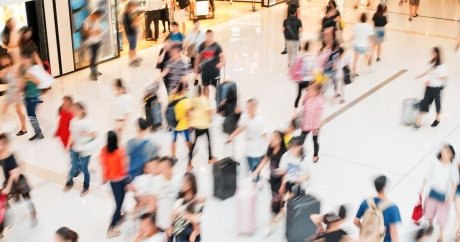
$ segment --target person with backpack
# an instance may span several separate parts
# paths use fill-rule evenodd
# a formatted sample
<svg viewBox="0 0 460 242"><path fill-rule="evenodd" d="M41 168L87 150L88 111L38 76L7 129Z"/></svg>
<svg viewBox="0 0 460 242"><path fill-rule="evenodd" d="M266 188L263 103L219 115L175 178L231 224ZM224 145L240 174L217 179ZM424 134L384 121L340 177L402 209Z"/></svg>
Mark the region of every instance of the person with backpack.
<svg viewBox="0 0 460 242"><path fill-rule="evenodd" d="M100 21L103 15L102 10L97 10L90 14L90 15L84 22L82 26L82 32L85 39L85 43L88 47L90 54L90 71L91 69L90 78L91 80L98 81L97 77L102 74L97 70L97 59L100 48L102 45L102 40L104 32Z"/></svg>
<svg viewBox="0 0 460 242"><path fill-rule="evenodd" d="M341 226L343 222L347 215L347 210L345 206L341 205L337 214L333 212L330 212L324 215L315 214L311 214L310 219L318 226L317 233L310 242L347 242L351 241L350 237L349 237L347 232L342 229ZM323 223L327 227L323 228Z"/></svg>
<svg viewBox="0 0 460 242"><path fill-rule="evenodd" d="M264 120L258 113L258 102L255 98L247 100L246 113L244 113L239 121L237 129L232 133L228 136L227 143L229 143L238 135L244 131L246 132L246 156L250 171L250 172L254 172L264 157L267 147L267 140L266 133L267 135L266 125Z"/></svg>
<svg viewBox="0 0 460 242"><path fill-rule="evenodd" d="M130 180L132 180L139 175L143 174L143 168L146 162L155 157L159 155L159 148L147 138L148 126L147 121L140 117L137 121L138 129L137 136L129 140L128 141L126 147L127 154L129 158L129 172Z"/></svg>
<svg viewBox="0 0 460 242"><path fill-rule="evenodd" d="M212 146L211 138L209 130L212 120L212 116L215 112L211 105L210 100L203 93L202 87L198 85L198 96L191 99L190 125L195 131L195 139L189 152L189 156L190 164L193 157L193 152L197 142L198 138L203 135L206 135L208 142L208 164L214 163L215 159L212 154L211 144Z"/></svg>
<svg viewBox="0 0 460 242"><path fill-rule="evenodd" d="M316 70L316 58L310 51L310 43L308 40L304 45L303 50L297 59L294 66L291 67L291 76L294 81L298 83L298 91L294 107L297 108L302 95L302 91L307 88L313 79L315 68Z"/></svg>
<svg viewBox="0 0 460 242"><path fill-rule="evenodd" d="M445 144L437 156L437 161L431 164L426 175L421 189L419 195L423 196L426 187L427 187L428 195L425 202L424 213L425 218L429 221L429 227L433 227L434 218L436 217L440 230L438 242L443 242L444 234L449 217L450 207L455 197L457 185L459 184L459 174L457 168L453 163L456 154L454 149L450 144Z"/></svg>
<svg viewBox="0 0 460 242"><path fill-rule="evenodd" d="M174 160L176 157L176 144L178 135L183 134L188 148L188 152L190 152L192 144L191 142L190 133L189 117L191 104L190 99L186 97L185 93L186 91L185 87L185 83L180 82L175 90L175 94L171 95L170 100L166 113L168 124L173 131L173 141L171 145L171 154ZM189 160L188 165L188 169L191 169L191 163Z"/></svg>
<svg viewBox="0 0 460 242"><path fill-rule="evenodd" d="M382 242L399 242L397 225L402 221L398 207L387 199L386 195L387 177L383 175L376 178L374 182L375 188L377 192L377 196L366 199L361 203L353 223L360 229L360 239L367 238L363 241Z"/></svg>
<svg viewBox="0 0 460 242"><path fill-rule="evenodd" d="M297 57L299 50L300 42L299 44L300 37L300 33L302 30L302 23L300 19L296 15L297 11L297 7L294 5L289 5L288 10L289 16L284 20L283 25L283 30L286 46L288 57L288 67L292 66Z"/></svg>

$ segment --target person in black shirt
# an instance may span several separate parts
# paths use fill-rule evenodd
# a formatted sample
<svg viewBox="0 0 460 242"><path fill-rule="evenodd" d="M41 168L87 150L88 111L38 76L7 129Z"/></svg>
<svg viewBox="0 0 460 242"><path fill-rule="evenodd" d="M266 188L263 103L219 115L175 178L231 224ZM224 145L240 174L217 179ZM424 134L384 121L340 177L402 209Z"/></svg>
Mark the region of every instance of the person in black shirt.
<svg viewBox="0 0 460 242"><path fill-rule="evenodd" d="M31 200L30 193L30 187L28 184L26 179L22 173L20 168L17 163L14 154L11 152L9 139L5 133L0 133L0 165L2 166L3 172L5 178L1 191L0 191L2 195L9 195L15 198L19 199L19 196L22 196L30 211L33 226L36 226L37 222L36 213L35 207ZM0 237L2 237L3 228L3 224L0 224Z"/></svg>
<svg viewBox="0 0 460 242"><path fill-rule="evenodd" d="M333 212L325 214L326 215L312 214L310 217L313 222L317 225L318 229L317 235L311 241L315 241L319 240L325 242L341 242L350 241L347 232L340 228L343 221L346 217L346 209L343 205L340 206L338 214L333 213ZM323 224L326 225L326 228L323 227Z"/></svg>
<svg viewBox="0 0 460 242"><path fill-rule="evenodd" d="M377 8L377 10L372 19L374 23L374 33L375 31L374 38L374 43L377 48L377 56L376 60L378 63L381 59L382 45L384 40L385 34L385 27L388 23L387 18L385 11L385 6L381 4L379 4Z"/></svg>
<svg viewBox="0 0 460 242"><path fill-rule="evenodd" d="M283 31L286 43L286 48L288 56L288 65L291 66L297 57L299 50L300 42L299 44L300 37L300 33L302 30L302 23L300 19L298 19L296 15L297 11L297 7L294 5L289 5L289 13L290 13L288 18L284 20L283 25Z"/></svg>
<svg viewBox="0 0 460 242"><path fill-rule="evenodd" d="M206 39L199 47L198 54L195 60L195 73L201 73L202 78L203 92L206 96L209 96L209 86L212 85L215 87L217 86L220 80L220 69L224 66L225 62L224 55L222 49L219 44L215 42L214 38L214 34L211 30L207 30L206 35Z"/></svg>
<svg viewBox="0 0 460 242"><path fill-rule="evenodd" d="M142 59L138 57L136 52L139 27L138 18L139 20L139 14L135 11L137 7L137 3L131 1L126 4L126 8L123 14L123 21L124 31L127 37L128 42L129 46L129 65L134 67L138 67Z"/></svg>
<svg viewBox="0 0 460 242"><path fill-rule="evenodd" d="M33 56L35 63L39 65L43 65L42 61L40 57L37 45L34 42L31 38L32 36L32 28L28 27L23 27L19 30L20 36L19 45L20 53L23 54L24 52L31 51L34 53Z"/></svg>

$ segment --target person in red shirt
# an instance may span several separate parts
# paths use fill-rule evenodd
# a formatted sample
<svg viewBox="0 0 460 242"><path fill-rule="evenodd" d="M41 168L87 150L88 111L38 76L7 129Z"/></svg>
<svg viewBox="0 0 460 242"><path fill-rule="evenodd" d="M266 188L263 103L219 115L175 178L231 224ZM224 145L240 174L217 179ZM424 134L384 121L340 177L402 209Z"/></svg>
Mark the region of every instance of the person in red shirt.
<svg viewBox="0 0 460 242"><path fill-rule="evenodd" d="M109 131L107 137L107 145L103 148L101 152L100 159L102 167L103 179L103 183L110 182L115 201L116 207L112 220L107 233L107 238L112 238L120 236L121 232L115 228L119 223L122 219L121 210L125 195L125 188L128 182L127 167L127 160L126 155L124 149L118 147L118 137L114 131Z"/></svg>
<svg viewBox="0 0 460 242"><path fill-rule="evenodd" d="M73 113L71 109L73 105L73 101L72 97L68 96L64 96L62 100L62 104L59 109L59 118L58 127L55 133L55 137L58 137L61 141L64 146L64 148L66 148L68 144L70 135L70 121L71 121L73 117Z"/></svg>

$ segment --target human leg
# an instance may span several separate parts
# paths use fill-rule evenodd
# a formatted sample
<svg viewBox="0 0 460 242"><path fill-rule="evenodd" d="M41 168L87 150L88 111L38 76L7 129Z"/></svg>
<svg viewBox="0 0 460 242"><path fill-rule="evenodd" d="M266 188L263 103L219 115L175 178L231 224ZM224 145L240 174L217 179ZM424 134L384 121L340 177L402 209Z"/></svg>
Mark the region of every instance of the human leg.
<svg viewBox="0 0 460 242"><path fill-rule="evenodd" d="M80 171L80 160L79 153L72 150L70 152L71 168L67 177L66 188L66 190L70 189L73 185L74 183L73 181L74 175L79 169Z"/></svg>
<svg viewBox="0 0 460 242"><path fill-rule="evenodd" d="M88 189L89 189L90 183L90 175L88 167L90 159L90 156L82 157L80 154L80 158L81 170L84 176L83 189L84 191Z"/></svg>
<svg viewBox="0 0 460 242"><path fill-rule="evenodd" d="M35 225L37 221L36 222L37 218L36 209L34 204L31 199L30 194L30 192L26 192L28 193L22 194L22 196L29 210L32 222Z"/></svg>
<svg viewBox="0 0 460 242"><path fill-rule="evenodd" d="M25 117L23 109L23 104L21 102L17 102L15 105L15 109L20 121L21 129L21 131L27 131ZM6 109L8 106L7 104L3 113L6 113Z"/></svg>
<svg viewBox="0 0 460 242"><path fill-rule="evenodd" d="M112 190L115 202L116 208L113 215L112 220L109 227L109 230L114 229L115 225L116 227L120 221L122 217L121 211L125 195L125 184L126 186L125 180L121 180L123 181L116 182L112 182L110 183Z"/></svg>
<svg viewBox="0 0 460 242"><path fill-rule="evenodd" d="M26 108L27 114L32 127L33 127L35 135L29 140L33 140L37 138L42 139L43 137L42 133L36 114L36 107L38 103L38 98L36 97L27 97L29 98L25 98Z"/></svg>
<svg viewBox="0 0 460 242"><path fill-rule="evenodd" d="M308 87L309 83L310 82L306 82L302 81L298 83L298 91L297 96L295 102L295 107L296 109L299 105L300 100L302 95L302 91Z"/></svg>
<svg viewBox="0 0 460 242"><path fill-rule="evenodd" d="M146 11L145 16L145 20L146 38L147 40L152 39L152 35L151 24L153 21L153 12L155 11Z"/></svg>

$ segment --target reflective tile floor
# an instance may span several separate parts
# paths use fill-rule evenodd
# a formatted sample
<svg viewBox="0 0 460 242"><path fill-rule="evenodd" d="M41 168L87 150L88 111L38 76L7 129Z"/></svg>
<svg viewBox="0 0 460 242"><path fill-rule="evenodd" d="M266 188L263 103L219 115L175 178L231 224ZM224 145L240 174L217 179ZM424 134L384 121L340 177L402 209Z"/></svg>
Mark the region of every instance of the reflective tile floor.
<svg viewBox="0 0 460 242"><path fill-rule="evenodd" d="M401 241L410 241L409 236L416 229L410 218L423 177L430 163L435 161L435 154L443 143L450 143L460 150L460 114L457 109L460 102L460 60L455 58L454 47L459 31L458 22L452 21L460 17L460 3L453 0L426 0L421 3L420 16L408 23L407 4L400 7L397 0L389 0L389 32L381 61L368 68L363 62L359 67L360 77L346 88L346 103L340 106L331 91L327 92L327 107L323 118L329 120L322 129L320 137L320 162L313 165L312 181L308 191L322 200L322 212L334 210L340 203L349 205L349 222L344 225L355 237L356 231L350 222L361 200L374 194L372 179L379 174L385 174L390 178L389 198L400 207L403 222L400 226ZM70 95L87 105L89 118L97 122L101 143L106 132L114 127L111 117L112 81L119 77L124 79L134 100L130 120L122 138L124 142L135 134L134 120L142 114L141 94L144 88L159 73L154 68L159 48L154 47L141 52L145 62L138 68L128 68L126 57L100 65L102 76L98 82L89 81L87 70L59 78L51 92L42 97L45 102L38 108L39 118L47 139L30 144L25 137L14 139L14 146L24 165L26 173L33 186L32 196L38 210L39 225L31 230L25 205L21 203L13 206L16 217L15 225L6 232L5 242L45 242L52 241L54 231L61 226L68 226L77 231L84 242L107 242L105 235L114 206L109 187L101 184L101 171L97 158L93 158L90 165L92 178L90 195L81 199L77 188L68 193L62 192L69 161L59 144L52 136L57 120L57 110L63 95ZM293 104L297 89L287 76L287 57L279 54L285 44L281 34L282 22L286 12L285 3L240 17L214 27L218 41L223 47L227 61L224 75L238 83L240 102L254 97L260 101L260 112L271 130L285 128L293 112ZM284 241L284 222L279 223L271 237L265 237L270 217L270 196L268 183L263 183L257 198L257 233L249 237L239 237L235 229L238 222L235 198L220 202L212 197L211 169L206 160L205 143L200 141L194 165L199 184L199 192L208 198L202 221L203 242L267 241L276 242ZM442 123L436 128L428 127L434 118L434 112L427 115L420 130L416 131L400 124L403 99L422 98L425 80L416 80L415 76L425 71L430 57L430 47L441 46L449 71L449 83L444 93ZM305 29L302 35L304 40L317 40L320 18L326 1L302 1L302 18ZM351 0L340 4L347 25L344 35L346 48L350 46L350 30L359 12L366 9L353 10ZM213 147L218 158L226 157L223 147L224 137L220 128L222 120L216 116L212 129ZM244 158L244 139L239 137L232 154L240 161L239 172L240 181L249 175ZM169 154L170 133L161 132L152 135L152 140L162 146L162 154ZM1 123L1 130L12 132L17 130L16 117L11 109ZM123 225L123 235L110 241L131 241L136 224L128 222ZM179 164L175 167L178 177L185 172L186 151L182 147L178 152ZM446 242L454 242L455 213L452 208ZM310 158L312 144L309 139L306 145ZM129 207L134 202L128 197L125 205ZM380 88L373 89L385 82Z"/></svg>

